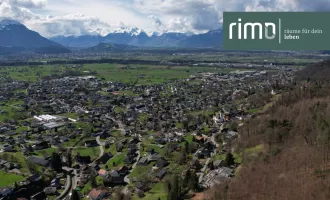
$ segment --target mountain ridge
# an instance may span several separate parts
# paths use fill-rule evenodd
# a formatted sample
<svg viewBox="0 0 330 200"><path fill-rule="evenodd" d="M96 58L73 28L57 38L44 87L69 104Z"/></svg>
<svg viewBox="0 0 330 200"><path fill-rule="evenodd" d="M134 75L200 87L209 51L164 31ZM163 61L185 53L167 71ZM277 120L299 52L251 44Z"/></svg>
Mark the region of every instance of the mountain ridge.
<svg viewBox="0 0 330 200"><path fill-rule="evenodd" d="M22 24L18 22L13 20L9 20L5 19L0 22L0 45L4 52L8 52L5 49L9 50L10 47L10 52L16 48L20 49L18 53L22 50L37 53L66 53L71 52L62 45L43 37L37 32L31 30Z"/></svg>
<svg viewBox="0 0 330 200"><path fill-rule="evenodd" d="M153 34L149 36L146 32L140 30L139 34L134 34L131 32L116 32L110 33L106 36L94 35L70 36L56 36L49 39L53 41L68 47L72 47L89 48L98 45L99 43L118 44L122 44L140 47L170 47L193 48L222 48L222 29L217 29L201 34L187 34L175 32L169 32L161 34Z"/></svg>
<svg viewBox="0 0 330 200"><path fill-rule="evenodd" d="M219 49L222 48L222 30L220 29L212 30L208 32L200 34L188 34L176 32L167 32L160 34L148 34L144 31L135 27L126 27L110 33L104 36L98 35L65 36L58 36L47 39L39 34L39 33L29 29L24 25L14 20L5 19L5 20L0 21L0 40L1 52L10 53L14 52L18 53L23 52L43 53L47 54L60 53L68 53L71 51L65 47L74 48L89 48L94 47L100 44L112 44L132 46L136 47L167 48L215 48Z"/></svg>
<svg viewBox="0 0 330 200"><path fill-rule="evenodd" d="M118 52L122 51L129 50L137 49L139 47L129 45L121 44L115 44L103 43L99 43L98 45L88 48L82 50L82 51L87 52L91 51L92 52Z"/></svg>

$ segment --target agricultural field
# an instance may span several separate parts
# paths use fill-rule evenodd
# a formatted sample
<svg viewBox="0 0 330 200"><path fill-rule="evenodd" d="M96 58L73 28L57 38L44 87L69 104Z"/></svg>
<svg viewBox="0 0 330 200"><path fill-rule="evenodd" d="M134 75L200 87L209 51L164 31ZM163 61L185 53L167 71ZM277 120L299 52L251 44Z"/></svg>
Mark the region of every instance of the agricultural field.
<svg viewBox="0 0 330 200"><path fill-rule="evenodd" d="M215 73L226 72L233 70L231 69L226 69L207 67L191 67L177 66L173 67L163 66L134 65L125 66L114 64L92 64L90 65L84 65L83 69L85 70L96 71L98 78L103 78L108 81L113 81L117 82L130 83L141 85L149 85L166 82L172 81L174 80L187 78L191 75L196 75L203 72L211 72ZM136 96L136 94L129 92L122 91L123 94Z"/></svg>
<svg viewBox="0 0 330 200"><path fill-rule="evenodd" d="M227 73L235 69L229 68L203 67L175 66L171 67L167 66L141 65L132 65L110 64L85 64L81 66L73 68L69 66L66 67L61 65L22 66L0 67L0 74L2 74L16 80L21 80L31 82L35 82L48 75L62 74L66 71L78 72L82 75L87 75L91 73L99 78L109 81L135 84L142 85L149 85L187 78L191 75L197 75L200 73L208 72L215 73ZM137 96L138 95L128 91L121 91L122 94Z"/></svg>

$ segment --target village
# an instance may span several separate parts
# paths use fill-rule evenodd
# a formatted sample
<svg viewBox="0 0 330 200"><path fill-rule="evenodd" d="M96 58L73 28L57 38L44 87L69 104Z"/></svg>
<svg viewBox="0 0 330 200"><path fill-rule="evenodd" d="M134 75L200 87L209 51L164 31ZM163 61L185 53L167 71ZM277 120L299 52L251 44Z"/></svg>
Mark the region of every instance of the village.
<svg viewBox="0 0 330 200"><path fill-rule="evenodd" d="M187 195L209 188L233 177L238 169L242 155L232 154L233 143L239 135L239 127L244 125L244 121L269 106L286 88L287 83L292 81L293 70L288 68L272 70L262 69L236 69L231 71L215 73L206 71L192 74L187 78L166 82L144 85L107 80L99 78L98 74L67 73L62 76L53 76L33 82L12 78L4 74L0 74L1 90L0 99L0 173L6 180L0 189L0 198L7 199L61 199L71 199L71 195L79 195L79 199L89 199L93 200L108 199L122 194L130 196L134 199L167 199L166 183L174 176L179 177Z"/></svg>

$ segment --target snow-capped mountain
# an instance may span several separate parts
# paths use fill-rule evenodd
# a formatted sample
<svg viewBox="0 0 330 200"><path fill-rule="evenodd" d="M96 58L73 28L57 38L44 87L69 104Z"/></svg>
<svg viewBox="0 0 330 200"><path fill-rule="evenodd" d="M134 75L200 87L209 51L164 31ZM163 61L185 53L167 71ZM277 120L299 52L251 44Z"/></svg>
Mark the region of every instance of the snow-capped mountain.
<svg viewBox="0 0 330 200"><path fill-rule="evenodd" d="M117 28L113 31L108 34L113 33L124 33L128 34L132 36L136 36L140 35L140 34L145 31L143 31L140 29L136 27L119 27L121 28Z"/></svg>
<svg viewBox="0 0 330 200"><path fill-rule="evenodd" d="M89 35L62 37L64 36L50 38L52 40L65 46L74 47L84 47L86 48L98 45L99 43L118 44L122 44L143 47L180 47L184 48L188 47L190 48L199 47L210 48L208 47L216 48L220 48L222 41L222 30L213 30L203 34L182 33L170 32L160 34L158 33L150 33L148 34L144 31L140 29L136 28L121 28L114 31L105 36L99 36L101 35L93 36Z"/></svg>
<svg viewBox="0 0 330 200"><path fill-rule="evenodd" d="M158 33L154 32L154 33L149 32L148 34L144 31L136 27L121 26L117 28L108 26L105 30L104 27L91 26L91 30L88 31L91 35L71 36L58 36L54 37L49 40L43 37L38 33L30 30L17 21L5 19L5 20L0 21L0 46L5 47L21 47L29 50L33 49L51 47L61 52L65 52L69 51L62 46L86 48L95 46L101 43L127 45L139 47L161 47L166 48L166 47L189 48L222 48L222 38L223 34L221 29L213 30L203 34L184 33L172 32Z"/></svg>
<svg viewBox="0 0 330 200"><path fill-rule="evenodd" d="M149 35L145 32L139 29L120 29L122 30L115 31L105 36L94 36L86 35L75 37L77 36L63 37L64 36L51 38L54 41L65 46L72 47L84 47L86 48L98 45L100 43L117 44L121 44L144 47L170 47L193 48L197 47L206 48L220 48L222 45L222 30L213 30L203 34L192 34L188 35L184 33L176 33L172 32L160 34L156 33Z"/></svg>
<svg viewBox="0 0 330 200"><path fill-rule="evenodd" d="M212 48L222 48L223 40L223 33L222 29L218 29L214 30L210 30L209 32L203 34L193 35L179 42L178 45L180 46L192 48L198 47L199 48L205 48L203 47Z"/></svg>

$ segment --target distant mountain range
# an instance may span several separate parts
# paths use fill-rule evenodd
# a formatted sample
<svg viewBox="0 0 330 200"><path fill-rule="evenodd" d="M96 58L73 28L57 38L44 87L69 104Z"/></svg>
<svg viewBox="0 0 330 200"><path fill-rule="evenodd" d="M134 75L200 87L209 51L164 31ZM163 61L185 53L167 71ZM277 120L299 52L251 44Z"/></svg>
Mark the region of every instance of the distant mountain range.
<svg viewBox="0 0 330 200"><path fill-rule="evenodd" d="M30 30L28 28L16 21L10 20L4 20L0 22L0 54L7 54L25 52L23 51L38 53L45 53L43 54L52 53L65 53L70 52L68 49L57 43L53 41L47 39L43 37L38 33Z"/></svg>
<svg viewBox="0 0 330 200"><path fill-rule="evenodd" d="M222 48L222 38L223 34L221 29L216 30L212 30L204 34L192 35L185 34L181 33L166 33L159 35L155 35L149 36L143 31L137 31L133 28L133 32L128 31L124 32L116 32L110 33L105 36L94 36L90 35L74 36L60 36L51 38L49 39L53 41L68 47L75 47L86 48L95 46L100 43L119 44L129 45L133 46L142 47L158 47L165 48L169 47L186 48Z"/></svg>
<svg viewBox="0 0 330 200"><path fill-rule="evenodd" d="M142 47L175 48L222 48L222 29L212 30L206 33L197 35L195 34L173 33L154 34L150 36L143 31L137 28L125 28L114 31L105 36L95 35L69 36L59 36L48 39L42 36L38 33L29 29L19 22L12 20L4 20L0 22L0 55L12 54L16 53L27 52L40 53L44 54L65 53L71 52L68 48L78 47L76 48L83 48L87 51L119 51L137 49Z"/></svg>
<svg viewBox="0 0 330 200"><path fill-rule="evenodd" d="M138 47L129 45L121 44L113 44L103 43L99 43L98 45L88 48L82 50L82 51L87 52L115 52L126 51L138 49Z"/></svg>

